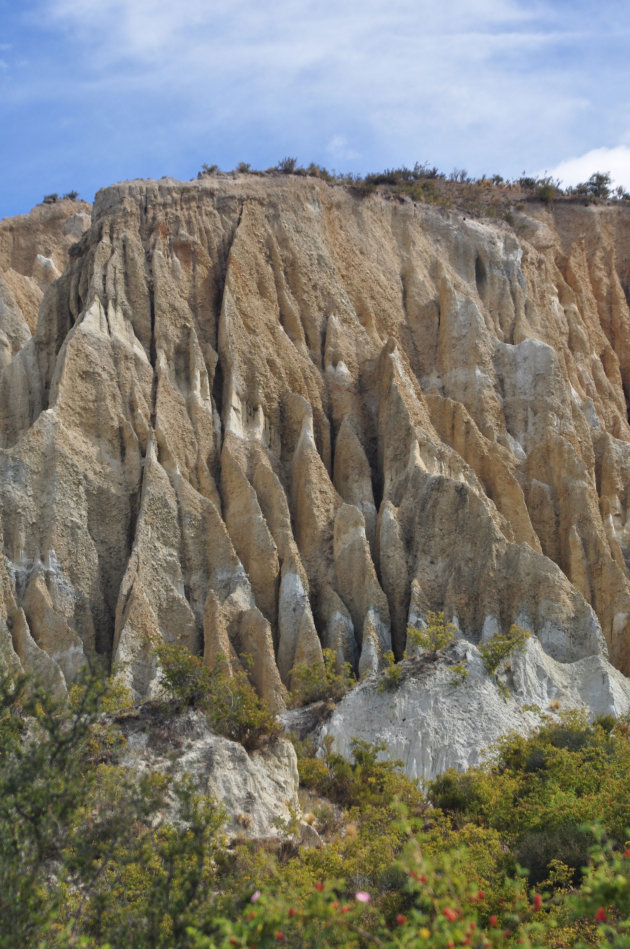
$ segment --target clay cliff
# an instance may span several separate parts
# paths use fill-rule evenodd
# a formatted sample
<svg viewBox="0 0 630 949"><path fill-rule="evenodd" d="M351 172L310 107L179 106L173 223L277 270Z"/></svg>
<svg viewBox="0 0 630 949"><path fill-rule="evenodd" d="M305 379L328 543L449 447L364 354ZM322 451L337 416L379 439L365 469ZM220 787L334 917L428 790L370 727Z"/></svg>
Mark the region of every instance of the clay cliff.
<svg viewBox="0 0 630 949"><path fill-rule="evenodd" d="M0 651L6 662L33 671L62 691L89 654L102 654L141 698L154 692L159 678L153 643L178 639L211 662L218 652L251 657L255 684L279 709L295 663L319 661L327 646L361 673L378 669L388 649L402 657L408 623L422 624L428 610L443 610L473 644L516 622L530 629L553 661L570 662L607 653L621 672L630 673L630 436L627 395L630 390L630 211L623 206L529 205L509 226L378 194L365 197L312 178L244 176L209 177L195 183L131 181L99 191L93 209L67 201L0 223Z"/></svg>

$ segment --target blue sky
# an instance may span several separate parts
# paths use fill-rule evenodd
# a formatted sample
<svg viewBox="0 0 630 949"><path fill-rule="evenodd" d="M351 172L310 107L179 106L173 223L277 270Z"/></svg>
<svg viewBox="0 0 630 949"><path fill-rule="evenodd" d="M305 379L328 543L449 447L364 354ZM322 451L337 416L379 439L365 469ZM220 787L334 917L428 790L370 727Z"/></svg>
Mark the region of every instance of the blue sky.
<svg viewBox="0 0 630 949"><path fill-rule="evenodd" d="M99 187L131 177L194 177L204 161L228 170L242 160L264 169L287 155L340 170L365 172L424 160L448 172L457 167L476 175L499 173L506 177L547 171L572 184L598 170L610 171L617 182L630 189L630 8L625 0L468 0L159 0L0 0L0 217L26 212L47 193L76 190L89 201Z"/></svg>

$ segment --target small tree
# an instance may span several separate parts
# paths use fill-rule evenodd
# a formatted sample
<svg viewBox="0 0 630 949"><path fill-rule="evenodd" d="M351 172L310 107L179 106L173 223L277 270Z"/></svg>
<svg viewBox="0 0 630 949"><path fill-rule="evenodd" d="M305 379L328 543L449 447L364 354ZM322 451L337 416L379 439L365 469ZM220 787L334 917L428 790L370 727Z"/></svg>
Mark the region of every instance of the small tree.
<svg viewBox="0 0 630 949"><path fill-rule="evenodd" d="M424 651L429 659L435 659L438 652L447 646L454 638L457 632L457 627L451 622L445 621L444 612L436 612L430 611L427 615L427 625L424 629L412 626L407 627L407 636L408 642Z"/></svg>
<svg viewBox="0 0 630 949"><path fill-rule="evenodd" d="M596 198L605 199L609 197L611 189L612 178L609 172L594 172L586 182L578 184L576 190L580 193L590 195Z"/></svg>

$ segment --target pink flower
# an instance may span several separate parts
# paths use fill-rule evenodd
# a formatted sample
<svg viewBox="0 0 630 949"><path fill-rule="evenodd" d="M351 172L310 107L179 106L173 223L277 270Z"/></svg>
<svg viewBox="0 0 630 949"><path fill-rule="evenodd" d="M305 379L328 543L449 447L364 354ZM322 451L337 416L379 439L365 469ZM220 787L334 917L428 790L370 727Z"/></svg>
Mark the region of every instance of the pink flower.
<svg viewBox="0 0 630 949"><path fill-rule="evenodd" d="M356 900L363 903L369 903L371 899L370 894L364 891L358 891L356 894Z"/></svg>
<svg viewBox="0 0 630 949"><path fill-rule="evenodd" d="M261 895L261 890L257 890L252 894L251 899L252 904L256 902L260 899Z"/></svg>

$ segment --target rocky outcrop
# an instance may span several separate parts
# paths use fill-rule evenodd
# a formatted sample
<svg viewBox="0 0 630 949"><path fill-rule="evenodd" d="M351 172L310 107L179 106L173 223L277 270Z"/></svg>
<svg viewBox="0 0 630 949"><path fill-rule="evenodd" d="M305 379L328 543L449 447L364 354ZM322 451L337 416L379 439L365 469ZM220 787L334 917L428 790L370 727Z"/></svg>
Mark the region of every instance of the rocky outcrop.
<svg viewBox="0 0 630 949"><path fill-rule="evenodd" d="M40 205L26 216L0 221L0 368L8 364L27 342L36 327L39 309L45 291L50 284L60 277L67 264L67 251L90 225L90 206L82 201L63 200L51 205Z"/></svg>
<svg viewBox="0 0 630 949"><path fill-rule="evenodd" d="M140 698L154 694L158 677L153 642L179 640L211 662L221 652L246 660L258 689L280 709L296 663L319 663L324 646L362 674L379 669L388 650L403 657L408 623L422 624L428 610L443 610L471 643L516 621L534 632L547 656L563 664L606 654L624 673L630 670L629 494L630 444L626 394L630 389L630 214L624 206L563 206L516 212L514 227L375 194L364 198L313 178L234 176L191 182L130 182L98 193L88 230L83 210L66 202L0 225L0 329L4 346L0 374L0 643L5 660L36 671L61 690L91 653L103 654Z"/></svg>
<svg viewBox="0 0 630 949"><path fill-rule="evenodd" d="M545 722L561 720L563 713L579 710L590 719L605 715L622 716L630 711L630 682L600 656L591 656L568 663L560 663L550 657L533 637L522 652L517 651L500 665L496 675L489 675L478 649L460 638L435 660L407 660L398 667L400 679L372 675L345 696L327 721L312 732L321 748L330 741L330 749L352 760L352 739L383 743L382 758L401 762L406 773L414 779L431 780L451 767L463 771L493 757L495 744L507 733L527 734ZM293 712L285 713L287 727L291 729Z"/></svg>
<svg viewBox="0 0 630 949"><path fill-rule="evenodd" d="M221 807L225 815L224 832L230 837L263 838L281 837L299 816L297 759L293 746L287 739L276 739L266 748L248 753L241 745L213 733L202 713L191 710L176 713L156 703L143 706L131 713L123 713L117 717L117 725L125 741L121 763L136 773L155 772L169 775L175 782L185 778L199 794L210 797Z"/></svg>

